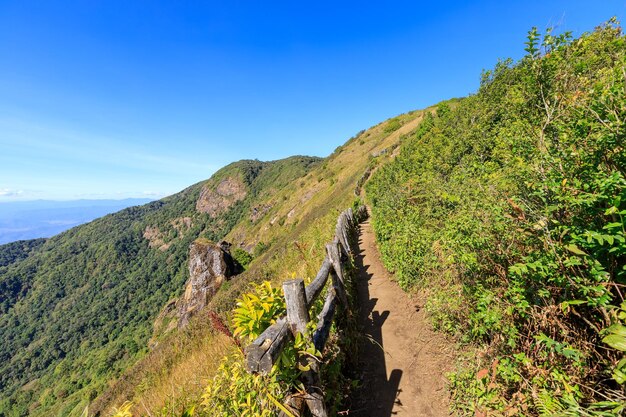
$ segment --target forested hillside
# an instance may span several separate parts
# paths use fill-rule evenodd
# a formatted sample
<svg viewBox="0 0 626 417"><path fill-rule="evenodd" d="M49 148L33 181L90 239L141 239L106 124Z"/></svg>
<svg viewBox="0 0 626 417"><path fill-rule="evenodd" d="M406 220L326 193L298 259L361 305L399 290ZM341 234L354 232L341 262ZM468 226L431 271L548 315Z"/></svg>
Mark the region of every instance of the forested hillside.
<svg viewBox="0 0 626 417"><path fill-rule="evenodd" d="M384 260L406 290L423 290L428 296L428 307L438 328L456 336L470 353L450 379L457 414L471 416L502 415L619 416L626 412L626 302L626 241L625 237L626 193L626 159L624 122L626 118L626 43L620 27L613 21L575 40L565 34L529 32L525 56L520 62L502 61L492 70L483 73L480 91L452 106L441 104L403 145L396 160L376 172L366 189L372 205L374 225Z"/></svg>
<svg viewBox="0 0 626 417"><path fill-rule="evenodd" d="M44 243L46 239L42 238L39 239L25 240L13 242L0 246L0 267L4 267L28 257L28 255Z"/></svg>
<svg viewBox="0 0 626 417"><path fill-rule="evenodd" d="M257 199L270 196L283 186L304 175L319 163L319 158L293 157L275 162L241 161L223 168L208 181L194 185L176 195L142 206L129 208L75 228L45 241L29 241L0 246L0 287L2 294L0 317L0 416L59 416L80 415L87 404L101 392L110 380L148 351L148 340L152 335L152 326L157 314L167 301L181 292L188 276L187 257L190 243L199 237L217 241L225 236L238 221L248 216L250 208Z"/></svg>

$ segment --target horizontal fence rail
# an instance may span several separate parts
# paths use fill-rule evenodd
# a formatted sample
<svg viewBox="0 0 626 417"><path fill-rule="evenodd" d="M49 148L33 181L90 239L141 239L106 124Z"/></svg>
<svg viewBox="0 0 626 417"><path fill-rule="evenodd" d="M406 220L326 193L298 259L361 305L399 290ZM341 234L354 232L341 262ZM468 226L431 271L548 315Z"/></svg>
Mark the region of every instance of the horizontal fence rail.
<svg viewBox="0 0 626 417"><path fill-rule="evenodd" d="M328 288L323 307L317 318L317 326L311 337L316 350L322 351L328 339L333 321L337 320L338 312L342 316L347 316L349 307L346 286L346 264L353 259L354 251L352 243L356 237L359 222L367 217L366 207L362 206L355 212L349 208L339 215L335 230L335 236L332 242L326 245L326 256L316 276L306 288L302 279L289 280L283 283L287 314L270 326L245 349L246 365L248 372L264 374L269 373L287 344L292 341L296 333L304 333L311 319L308 312L325 287L330 276L331 284ZM319 372L319 364L313 358L300 358L301 364L310 370L303 372L302 381L306 389L306 394L298 397L294 396L288 398L286 405L294 415L299 415L305 403L314 417L326 417L328 414L320 387Z"/></svg>

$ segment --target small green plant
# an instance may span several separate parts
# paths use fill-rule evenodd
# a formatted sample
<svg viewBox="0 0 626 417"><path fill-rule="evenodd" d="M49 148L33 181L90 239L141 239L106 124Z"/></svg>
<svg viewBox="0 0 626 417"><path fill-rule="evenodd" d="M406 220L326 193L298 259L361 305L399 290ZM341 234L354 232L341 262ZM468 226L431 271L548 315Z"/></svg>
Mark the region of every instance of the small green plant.
<svg viewBox="0 0 626 417"><path fill-rule="evenodd" d="M244 269L247 269L250 263L253 259L253 257L250 253L245 250L241 248L234 248L236 249L232 250L231 255L235 261L241 265Z"/></svg>
<svg viewBox="0 0 626 417"><path fill-rule="evenodd" d="M252 340L259 336L265 329L275 322L278 317L285 313L286 309L283 295L281 290L277 288L273 288L267 280L262 283L254 286L254 292L243 294L241 298L236 302L237 307L234 311L234 316L233 321L235 328L233 333L235 337L243 337Z"/></svg>
<svg viewBox="0 0 626 417"><path fill-rule="evenodd" d="M626 351L626 326L623 324L626 323L626 302L622 302L621 306L615 309L615 316L617 321L602 332L607 335L601 340L606 344L620 352L625 353ZM626 355L625 354L613 368L612 377L618 384L622 384L626 383Z"/></svg>
<svg viewBox="0 0 626 417"><path fill-rule="evenodd" d="M131 410L133 406L132 402L127 401L122 404L119 408L114 408L113 412L110 417L133 417Z"/></svg>
<svg viewBox="0 0 626 417"><path fill-rule="evenodd" d="M277 416L280 403L278 399L282 399L285 393L286 387L280 384L275 369L267 376L248 373L243 366L244 358L241 352L237 350L223 359L216 375L206 388L202 398L200 416L228 417L233 416L270 417Z"/></svg>
<svg viewBox="0 0 626 417"><path fill-rule="evenodd" d="M258 257L265 252L268 248L268 244L267 244L264 242L261 241L257 243L258 244L254 247L253 254L254 258Z"/></svg>
<svg viewBox="0 0 626 417"><path fill-rule="evenodd" d="M391 133L399 129L402 125L402 124L401 120L397 117L394 118L389 120L385 125L383 129L384 133Z"/></svg>

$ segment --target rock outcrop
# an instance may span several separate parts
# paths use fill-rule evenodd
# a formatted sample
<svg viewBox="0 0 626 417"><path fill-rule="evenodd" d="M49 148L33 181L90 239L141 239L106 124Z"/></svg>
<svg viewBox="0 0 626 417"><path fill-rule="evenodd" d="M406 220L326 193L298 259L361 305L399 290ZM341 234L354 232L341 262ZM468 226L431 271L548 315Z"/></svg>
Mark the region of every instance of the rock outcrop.
<svg viewBox="0 0 626 417"><path fill-rule="evenodd" d="M178 319L178 327L184 327L193 315L204 308L219 289L223 282L240 272L239 267L230 255L230 243L226 242L214 243L204 239L199 239L191 244L188 264L190 276L186 284L185 291L181 298L177 301L176 312Z"/></svg>
<svg viewBox="0 0 626 417"><path fill-rule="evenodd" d="M196 210L202 213L208 213L210 217L214 218L223 213L237 202L243 200L247 194L247 188L241 179L234 177L227 177L220 182L214 190L210 187L205 185L202 189L199 197L196 203Z"/></svg>
<svg viewBox="0 0 626 417"><path fill-rule="evenodd" d="M171 220L169 223L164 225L165 230L161 230L158 226L147 225L144 231L143 236L148 242L149 247L153 249L156 248L161 251L165 251L169 249L173 240L179 238L183 238L192 226L194 221L189 217L182 217ZM172 229L176 231L175 237L166 241L167 237Z"/></svg>

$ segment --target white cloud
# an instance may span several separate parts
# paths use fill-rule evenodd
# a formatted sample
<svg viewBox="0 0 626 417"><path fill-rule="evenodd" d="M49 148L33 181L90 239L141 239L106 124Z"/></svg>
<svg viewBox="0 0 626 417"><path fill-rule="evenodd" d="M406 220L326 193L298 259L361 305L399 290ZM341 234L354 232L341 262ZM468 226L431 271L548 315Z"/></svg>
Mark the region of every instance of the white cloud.
<svg viewBox="0 0 626 417"><path fill-rule="evenodd" d="M164 196L166 194L162 192L150 191L143 191L142 194L143 195L147 197L156 197L160 198Z"/></svg>
<svg viewBox="0 0 626 417"><path fill-rule="evenodd" d="M15 190L8 188L0 188L0 197L18 197L23 195L25 191L21 190Z"/></svg>

